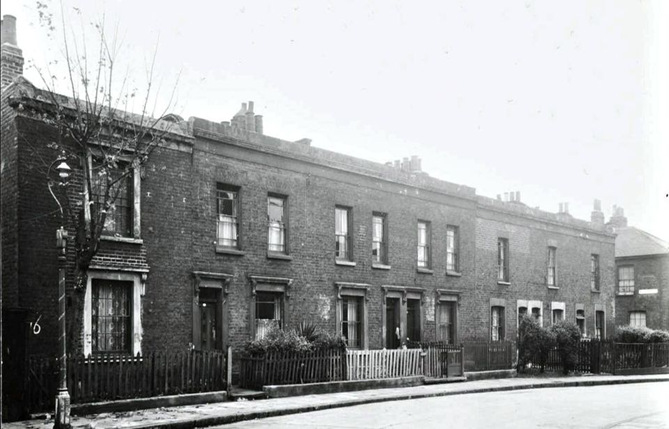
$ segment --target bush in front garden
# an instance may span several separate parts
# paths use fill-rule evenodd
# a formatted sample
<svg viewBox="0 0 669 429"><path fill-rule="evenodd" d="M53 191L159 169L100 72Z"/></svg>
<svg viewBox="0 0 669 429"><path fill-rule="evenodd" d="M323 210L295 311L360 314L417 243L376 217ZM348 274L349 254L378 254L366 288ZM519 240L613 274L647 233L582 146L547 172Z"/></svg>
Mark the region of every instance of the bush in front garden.
<svg viewBox="0 0 669 429"><path fill-rule="evenodd" d="M310 324L304 323L300 323L296 329L287 330L283 330L277 327L272 327L262 339L249 341L245 347L245 351L252 356L261 356L268 353L289 352L305 352L327 350L344 350L346 346L345 340L340 336L329 334L324 332Z"/></svg>
<svg viewBox="0 0 669 429"><path fill-rule="evenodd" d="M309 342L306 338L301 336L294 330L283 330L279 328L271 328L262 339L254 340L248 342L245 348L246 352L253 356L261 356L267 353L276 352L307 352L313 350L313 344Z"/></svg>
<svg viewBox="0 0 669 429"><path fill-rule="evenodd" d="M626 343L646 343L669 342L669 332L661 330L653 330L646 327L624 326L619 326L614 334L613 339L615 342Z"/></svg>
<svg viewBox="0 0 669 429"><path fill-rule="evenodd" d="M522 372L528 363L537 359L540 367L540 372L544 373L545 364L548 357L548 354L555 344L555 337L553 333L547 329L542 327L534 317L526 315L521 318L519 325L518 348L518 371Z"/></svg>
<svg viewBox="0 0 669 429"><path fill-rule="evenodd" d="M558 348L564 375L570 371L575 369L578 358L578 354L581 335L579 328L575 323L563 320L556 323L551 326L548 329L554 338L555 344Z"/></svg>

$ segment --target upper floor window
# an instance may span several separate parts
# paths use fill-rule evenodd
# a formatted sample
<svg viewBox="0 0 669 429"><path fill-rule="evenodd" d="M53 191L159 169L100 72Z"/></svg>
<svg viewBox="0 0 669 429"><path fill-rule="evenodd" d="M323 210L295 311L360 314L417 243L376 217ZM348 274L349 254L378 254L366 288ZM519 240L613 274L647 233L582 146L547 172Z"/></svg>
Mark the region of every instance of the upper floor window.
<svg viewBox="0 0 669 429"><path fill-rule="evenodd" d="M599 259L599 255L595 254L591 254L591 290L600 290L600 272Z"/></svg>
<svg viewBox="0 0 669 429"><path fill-rule="evenodd" d="M618 293L626 295L634 293L635 287L635 283L634 266L622 266L618 268Z"/></svg>
<svg viewBox="0 0 669 429"><path fill-rule="evenodd" d="M273 196L268 196L268 251L273 252L287 253L287 248L286 244L287 240L287 231L286 212L287 200L285 197Z"/></svg>
<svg viewBox="0 0 669 429"><path fill-rule="evenodd" d="M352 259L350 232L350 209L342 207L335 207L335 255L337 259L348 260Z"/></svg>
<svg viewBox="0 0 669 429"><path fill-rule="evenodd" d="M457 226L447 225L446 248L446 267L447 271L459 272L459 229Z"/></svg>
<svg viewBox="0 0 669 429"><path fill-rule="evenodd" d="M504 238L498 238L498 273L497 277L498 281L509 282L509 243L508 239Z"/></svg>
<svg viewBox="0 0 669 429"><path fill-rule="evenodd" d="M95 205L96 211L102 210L107 201L114 201L107 210L104 221L103 230L103 234L112 236L129 237L133 237L133 208L134 204L133 193L133 174L132 170L126 170L122 168L110 168L102 169L99 164L93 163L92 186L92 201Z"/></svg>
<svg viewBox="0 0 669 429"><path fill-rule="evenodd" d="M373 228L372 237L372 259L373 263L383 264L387 264L388 260L387 255L387 233L386 216L385 214L375 213L372 219Z"/></svg>
<svg viewBox="0 0 669 429"><path fill-rule="evenodd" d="M491 341L504 341L504 307L498 306L492 306L491 309Z"/></svg>
<svg viewBox="0 0 669 429"><path fill-rule="evenodd" d="M217 216L218 214L217 241L218 245L235 249L239 247L239 188L218 183L217 186Z"/></svg>
<svg viewBox="0 0 669 429"><path fill-rule="evenodd" d="M417 241L417 264L419 268L431 268L430 245L430 223L425 221L419 221L417 225L417 234L418 232Z"/></svg>
<svg viewBox="0 0 669 429"><path fill-rule="evenodd" d="M646 312L644 311L631 311L629 314L629 324L630 326L641 327L646 327Z"/></svg>
<svg viewBox="0 0 669 429"><path fill-rule="evenodd" d="M548 248L548 252L547 273L546 282L548 286L555 286L557 281L556 253L556 247L549 246Z"/></svg>

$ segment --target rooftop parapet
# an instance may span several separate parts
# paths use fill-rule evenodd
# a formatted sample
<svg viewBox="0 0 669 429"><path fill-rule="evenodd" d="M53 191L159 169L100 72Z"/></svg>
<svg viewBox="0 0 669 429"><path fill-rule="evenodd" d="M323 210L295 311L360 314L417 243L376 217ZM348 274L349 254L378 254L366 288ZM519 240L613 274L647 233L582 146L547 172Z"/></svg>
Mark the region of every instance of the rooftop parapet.
<svg viewBox="0 0 669 429"><path fill-rule="evenodd" d="M391 165L378 163L311 146L310 139L302 139L296 142L287 141L250 131L226 122L218 123L195 117L190 117L189 122L194 136L206 138L240 146L251 144L254 149L285 155L308 162L325 165L357 173L402 183L408 185L472 200L476 197L475 188L456 184L431 177L424 172L398 168Z"/></svg>

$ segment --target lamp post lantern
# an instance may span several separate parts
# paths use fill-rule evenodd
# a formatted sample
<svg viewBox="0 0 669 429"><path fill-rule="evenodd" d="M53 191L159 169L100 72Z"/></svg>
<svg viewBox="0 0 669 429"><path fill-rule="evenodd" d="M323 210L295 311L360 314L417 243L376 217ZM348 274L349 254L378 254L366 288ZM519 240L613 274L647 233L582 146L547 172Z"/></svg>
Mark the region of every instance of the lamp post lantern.
<svg viewBox="0 0 669 429"><path fill-rule="evenodd" d="M54 428L63 429L70 429L70 397L67 386L66 337L66 250L67 232L64 227L64 218L62 205L54 193L52 187L55 183L59 186L67 186L71 170L66 161L64 154L51 164L47 173L48 186L51 194L59 207L61 216L61 226L57 229L56 234L58 254L58 302L59 310L58 314L59 332L59 382L55 402ZM58 181L51 180L51 172L56 162L58 165L55 169L58 174Z"/></svg>

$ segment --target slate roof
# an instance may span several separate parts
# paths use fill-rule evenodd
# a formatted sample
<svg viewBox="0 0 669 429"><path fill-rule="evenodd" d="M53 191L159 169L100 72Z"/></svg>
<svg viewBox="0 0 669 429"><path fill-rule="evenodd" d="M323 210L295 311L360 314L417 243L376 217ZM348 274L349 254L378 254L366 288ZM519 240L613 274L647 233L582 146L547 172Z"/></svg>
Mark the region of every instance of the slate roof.
<svg viewBox="0 0 669 429"><path fill-rule="evenodd" d="M615 243L615 257L625 257L645 255L665 254L669 254L669 243L653 235L634 227L616 228L617 237Z"/></svg>

